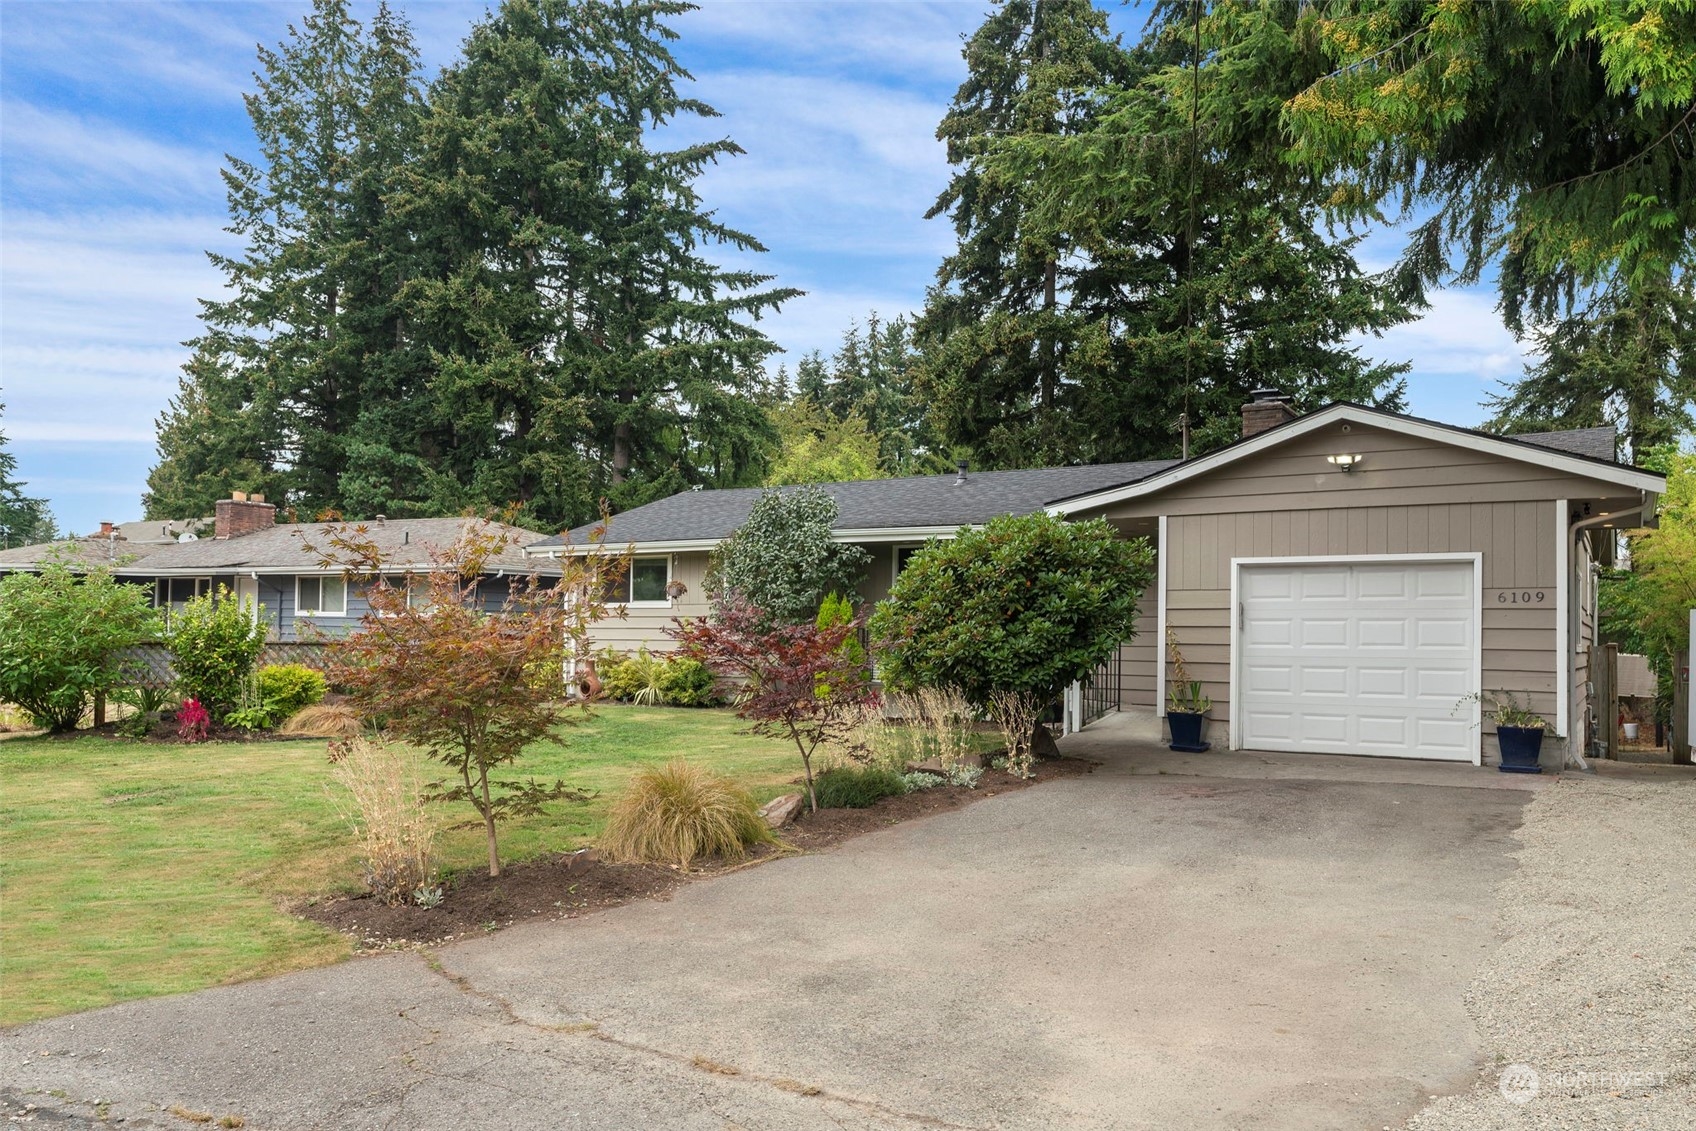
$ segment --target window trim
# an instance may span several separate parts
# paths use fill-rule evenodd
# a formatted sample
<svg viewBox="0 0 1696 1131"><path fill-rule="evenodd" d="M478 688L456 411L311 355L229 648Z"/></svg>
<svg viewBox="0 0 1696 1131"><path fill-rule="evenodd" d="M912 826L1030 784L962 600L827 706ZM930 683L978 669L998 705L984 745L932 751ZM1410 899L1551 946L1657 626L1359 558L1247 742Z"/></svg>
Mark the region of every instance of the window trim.
<svg viewBox="0 0 1696 1131"><path fill-rule="evenodd" d="M213 591L211 576L181 577L156 577L154 588L154 608L167 610L184 603L171 600L171 584L178 582L188 582L193 585L194 591L189 599L210 595Z"/></svg>
<svg viewBox="0 0 1696 1131"><path fill-rule="evenodd" d="M324 617L347 617L348 588L345 580L337 574L296 574L295 579L295 591L294 616L311 618ZM325 579L336 580L341 586L342 597L340 611L321 609L305 610L301 598L301 582L307 579L314 579L320 583L320 604L323 598L322 583Z"/></svg>
<svg viewBox="0 0 1696 1131"><path fill-rule="evenodd" d="M672 608L676 602L668 595L659 600L633 600L634 588L634 575L637 561L664 561L666 572L666 576L662 592L668 591L673 579L674 567L674 555L669 554L636 555L632 556L629 567L626 571L622 581L627 598L621 601L609 600L604 603L610 607L618 607L639 609L648 608Z"/></svg>

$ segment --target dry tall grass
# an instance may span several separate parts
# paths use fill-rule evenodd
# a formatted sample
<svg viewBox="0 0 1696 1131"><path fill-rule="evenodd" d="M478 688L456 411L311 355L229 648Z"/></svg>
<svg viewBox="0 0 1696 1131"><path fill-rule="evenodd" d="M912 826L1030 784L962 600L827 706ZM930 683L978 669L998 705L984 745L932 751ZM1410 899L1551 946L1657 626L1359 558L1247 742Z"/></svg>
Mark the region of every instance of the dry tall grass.
<svg viewBox="0 0 1696 1131"><path fill-rule="evenodd" d="M362 721L352 708L345 705L319 704L303 708L292 715L278 728L278 733L284 735L312 737L335 738L355 737L363 731Z"/></svg>
<svg viewBox="0 0 1696 1131"><path fill-rule="evenodd" d="M687 869L694 860L715 855L733 859L745 858L748 846L776 840L760 814L750 794L732 783L679 759L661 767L641 771L632 778L627 791L612 807L599 846L614 861L676 864Z"/></svg>
<svg viewBox="0 0 1696 1131"><path fill-rule="evenodd" d="M1006 743L1008 771L1018 777L1027 778L1033 776L1034 758L1032 740L1036 724L1041 715L1044 705L1040 698L1028 692L1008 690L997 690L990 695L989 712Z"/></svg>
<svg viewBox="0 0 1696 1131"><path fill-rule="evenodd" d="M437 868L433 848L435 828L423 802L424 772L422 755L405 747L357 737L333 744L333 777L346 791L346 795L332 795L340 812L350 823L360 841L366 882L375 895L392 905L409 901L416 892L429 886Z"/></svg>
<svg viewBox="0 0 1696 1131"><path fill-rule="evenodd" d="M950 688L921 688L916 693L886 692L882 703L865 706L856 724L856 736L861 744L873 753L873 760L899 770L908 765L935 759L951 770L973 753L972 727L976 713L960 691Z"/></svg>

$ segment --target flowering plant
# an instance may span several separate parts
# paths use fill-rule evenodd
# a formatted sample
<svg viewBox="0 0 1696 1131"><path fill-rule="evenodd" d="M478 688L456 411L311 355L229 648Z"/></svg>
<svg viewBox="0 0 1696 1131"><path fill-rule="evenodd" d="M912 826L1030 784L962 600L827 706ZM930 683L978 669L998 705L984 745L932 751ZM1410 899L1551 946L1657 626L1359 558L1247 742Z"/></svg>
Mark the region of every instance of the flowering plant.
<svg viewBox="0 0 1696 1131"><path fill-rule="evenodd" d="M184 701L178 711L179 737L185 741L198 742L206 740L211 720L208 710L196 698L189 698Z"/></svg>

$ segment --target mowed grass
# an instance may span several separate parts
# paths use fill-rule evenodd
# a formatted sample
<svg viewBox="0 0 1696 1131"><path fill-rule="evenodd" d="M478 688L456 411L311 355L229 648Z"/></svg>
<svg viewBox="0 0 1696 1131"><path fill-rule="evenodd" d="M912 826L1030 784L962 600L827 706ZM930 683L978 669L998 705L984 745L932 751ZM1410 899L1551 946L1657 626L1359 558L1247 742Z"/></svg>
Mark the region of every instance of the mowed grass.
<svg viewBox="0 0 1696 1131"><path fill-rule="evenodd" d="M283 911L292 900L359 889L356 852L331 779L324 740L197 745L145 744L89 736L74 740L14 739L0 742L0 1025L334 962L351 952L346 938ZM509 822L500 831L504 863L583 846L597 836L610 805L636 770L681 756L741 783L763 801L784 791L801 768L793 747L740 734L743 724L728 711L606 706L595 718L529 750L508 775L566 782L598 794L587 804L556 803L542 816ZM453 828L477 815L465 804L435 806L440 828L438 855L449 872L487 865L481 829Z"/></svg>

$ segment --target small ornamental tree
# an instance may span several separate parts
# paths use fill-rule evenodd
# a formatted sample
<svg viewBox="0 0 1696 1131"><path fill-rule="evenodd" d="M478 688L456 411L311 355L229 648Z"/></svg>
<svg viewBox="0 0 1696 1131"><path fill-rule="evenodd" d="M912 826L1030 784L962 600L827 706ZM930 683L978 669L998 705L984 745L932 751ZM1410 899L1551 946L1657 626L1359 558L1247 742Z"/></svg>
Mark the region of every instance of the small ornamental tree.
<svg viewBox="0 0 1696 1131"><path fill-rule="evenodd" d="M565 663L585 652L588 628L608 613L603 596L609 581L628 567L628 558L592 552L558 559L565 575L554 585L534 575L485 582L481 575L492 557L521 540L513 529L472 519L452 545L428 548L427 567L392 565L365 525L331 526L320 547L307 545L327 565L341 565L350 583L364 585L369 607L359 630L347 638L332 676L367 717L386 719L388 728L452 769L458 781L433 783L428 799L470 803L486 833L490 876L501 874L496 824L503 818L535 814L550 800L586 800L588 795L565 784L494 780L497 769L515 762L528 745L587 717L587 705L566 702ZM496 584L508 588L498 613L483 611L479 584Z"/></svg>
<svg viewBox="0 0 1696 1131"><path fill-rule="evenodd" d="M792 742L801 758L809 807L818 811L812 762L820 747L853 748L854 721L860 707L874 698L864 667L850 656L843 645L859 631L860 618L829 626L778 622L747 601L732 596L713 617L675 623L667 632L678 640L685 655L700 660L726 681L741 685L735 704L738 716L751 722L750 733Z"/></svg>
<svg viewBox="0 0 1696 1131"><path fill-rule="evenodd" d="M117 581L107 569L79 570L58 562L46 564L39 574L13 573L0 578L0 700L20 706L35 723L58 733L73 730L94 697L123 685L133 666L124 660L124 650L155 637L159 620L145 588Z"/></svg>
<svg viewBox="0 0 1696 1131"><path fill-rule="evenodd" d="M1070 522L1043 514L996 518L979 531L963 527L952 540L934 542L910 560L869 624L885 685L899 689L958 688L976 708L990 712L1007 736L1010 769L1028 777L1036 717L1071 683L1086 679L1134 632L1137 603L1151 576L1153 552L1144 539L1121 540L1106 521Z"/></svg>
<svg viewBox="0 0 1696 1131"><path fill-rule="evenodd" d="M197 701L215 719L223 721L225 715L239 705L250 688L258 658L265 645L269 625L250 602L240 602L227 586L219 586L216 592L191 599L171 614L164 639L172 654L172 664L185 695Z"/></svg>
<svg viewBox="0 0 1696 1131"><path fill-rule="evenodd" d="M794 624L812 621L825 598L833 593L852 593L870 558L862 547L836 542L832 531L839 511L835 500L819 486L803 486L765 492L752 508L744 524L714 552L708 580L708 592L717 605L736 600L759 611L773 623Z"/></svg>

